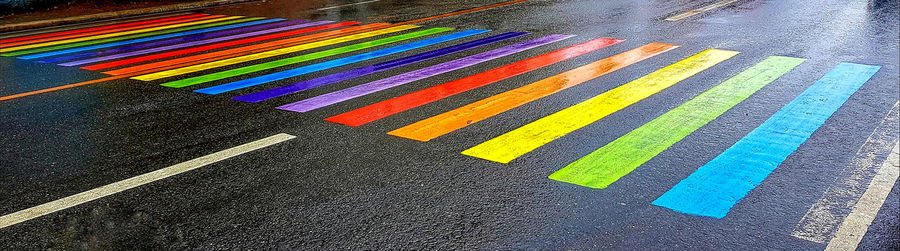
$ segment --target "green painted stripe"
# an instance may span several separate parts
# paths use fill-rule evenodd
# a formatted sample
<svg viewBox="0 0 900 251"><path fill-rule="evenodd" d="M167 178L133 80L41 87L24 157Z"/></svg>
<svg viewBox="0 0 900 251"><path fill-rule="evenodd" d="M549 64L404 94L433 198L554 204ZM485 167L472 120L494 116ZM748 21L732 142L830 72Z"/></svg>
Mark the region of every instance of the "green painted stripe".
<svg viewBox="0 0 900 251"><path fill-rule="evenodd" d="M777 56L772 56L731 78L719 84L668 112L570 164L549 176L550 179L593 188L605 188L696 130L713 120L763 87L802 63L805 59Z"/></svg>
<svg viewBox="0 0 900 251"><path fill-rule="evenodd" d="M377 46L419 37L447 31L454 29L450 28L433 28L416 32L365 42L355 44L323 51L298 56L244 67L234 69L170 82L160 85L170 87L183 87L222 79L263 70L270 69L283 66L321 58L364 49Z"/></svg>
<svg viewBox="0 0 900 251"><path fill-rule="evenodd" d="M70 48L118 41L144 37L160 35L185 31L205 28L258 20L265 18L263 17L256 17L252 18L248 18L231 20L222 22L218 22L194 26L190 26L167 30L156 31L147 33L141 33L127 36L115 37L98 40L90 40L76 43L64 44L60 45L13 52L3 54L3 56L16 56L36 53Z"/></svg>

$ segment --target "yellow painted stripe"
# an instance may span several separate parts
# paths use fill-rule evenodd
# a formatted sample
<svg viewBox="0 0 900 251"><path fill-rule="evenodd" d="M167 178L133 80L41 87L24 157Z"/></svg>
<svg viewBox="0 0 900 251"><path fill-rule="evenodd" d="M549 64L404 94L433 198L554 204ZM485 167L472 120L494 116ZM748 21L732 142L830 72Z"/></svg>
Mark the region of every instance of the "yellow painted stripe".
<svg viewBox="0 0 900 251"><path fill-rule="evenodd" d="M678 47L677 45L658 43L652 43L609 57L605 58L515 89L480 100L450 111L417 122L389 132L387 134L421 141L427 141L478 122L533 101L581 84L618 70L635 63Z"/></svg>
<svg viewBox="0 0 900 251"><path fill-rule="evenodd" d="M235 19L239 18L243 18L243 16L228 16L230 17L225 17L186 23L163 26L136 30L113 33L92 36L61 40L42 43L32 44L14 47L4 48L0 48L0 52L7 52L20 50L41 47L62 44L78 42L82 41L99 39L120 36L155 31L202 24L223 21Z"/></svg>
<svg viewBox="0 0 900 251"><path fill-rule="evenodd" d="M310 43L274 50L227 59L201 64L138 76L131 78L137 80L150 81L163 78L190 73L240 63L270 57L291 53L304 50L336 44L349 41L356 40L399 31L411 29L418 27L413 25L402 25L394 27L346 36Z"/></svg>
<svg viewBox="0 0 900 251"><path fill-rule="evenodd" d="M502 163L507 163L520 156L554 140L603 118L608 115L627 107L734 56L740 52L717 49L709 49L668 66L580 103L557 112L466 150L462 154Z"/></svg>

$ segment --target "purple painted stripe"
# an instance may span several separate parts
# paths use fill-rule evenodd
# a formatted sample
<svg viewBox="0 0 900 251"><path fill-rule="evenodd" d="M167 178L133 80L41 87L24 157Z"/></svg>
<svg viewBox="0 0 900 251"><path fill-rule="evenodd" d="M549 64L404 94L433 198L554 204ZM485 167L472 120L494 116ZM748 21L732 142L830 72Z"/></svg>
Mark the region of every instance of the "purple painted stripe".
<svg viewBox="0 0 900 251"><path fill-rule="evenodd" d="M40 63L57 63L70 61L80 59L119 53L132 50L142 49L171 44L181 42L233 34L238 33L283 26L287 25L291 25L308 22L308 20L296 20L272 23L264 22L269 20L263 20L263 24L211 33L177 38L152 42L142 43L134 45L125 45L111 48L103 51L92 52L56 57L38 61ZM273 19L276 21L284 19Z"/></svg>
<svg viewBox="0 0 900 251"><path fill-rule="evenodd" d="M333 21L319 21L315 22L302 24L278 28L228 36L192 42L148 49L94 58L59 64L63 66L74 66L92 63L114 59L140 55L145 54L169 50L187 47L190 47L236 39L261 35L271 33L284 31L330 23Z"/></svg>
<svg viewBox="0 0 900 251"><path fill-rule="evenodd" d="M455 70L485 62L505 56L520 52L567 38L570 35L562 35L554 34L481 53L432 66L387 78L382 79L321 95L278 107L278 109L300 112L306 112L351 99L434 76Z"/></svg>
<svg viewBox="0 0 900 251"><path fill-rule="evenodd" d="M354 69L304 81L293 84L278 87L232 98L236 100L250 102L257 102L280 96L298 92L341 81L355 78L422 61L446 55L471 49L497 42L528 34L527 32L509 32L493 36L451 46L430 51L398 59L388 61L364 67Z"/></svg>

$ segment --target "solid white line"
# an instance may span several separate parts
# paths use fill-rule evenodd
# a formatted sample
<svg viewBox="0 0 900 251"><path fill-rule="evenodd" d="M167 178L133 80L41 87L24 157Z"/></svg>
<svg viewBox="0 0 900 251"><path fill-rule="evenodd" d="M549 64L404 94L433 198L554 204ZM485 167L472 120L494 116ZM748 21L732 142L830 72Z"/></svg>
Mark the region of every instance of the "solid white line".
<svg viewBox="0 0 900 251"><path fill-rule="evenodd" d="M862 239L887 197L895 183L900 175L900 144L896 144L887 160L883 164L865 192L850 214L841 225L834 237L827 245L826 250L856 250L857 246Z"/></svg>
<svg viewBox="0 0 900 251"><path fill-rule="evenodd" d="M372 0L370 1L366 1L348 4L341 5L335 6L327 7L316 9L318 11L344 7L356 5L364 4L381 1L379 0Z"/></svg>
<svg viewBox="0 0 900 251"><path fill-rule="evenodd" d="M50 202L0 217L0 229L45 215L97 199L185 172L213 163L269 146L291 139L296 137L291 135L282 133L241 145L171 166L97 188Z"/></svg>
<svg viewBox="0 0 900 251"><path fill-rule="evenodd" d="M868 179L874 176L881 165L878 161L879 156L884 156L885 151L889 151L898 139L898 128L900 124L900 102L897 102L859 149L849 163L842 171L818 201L812 205L790 234L794 237L818 243L824 243L832 237L844 218L865 192Z"/></svg>
<svg viewBox="0 0 900 251"><path fill-rule="evenodd" d="M680 14L664 19L667 21L676 21L707 11L727 5L739 0L722 0L724 1L717 2L707 6L693 10Z"/></svg>

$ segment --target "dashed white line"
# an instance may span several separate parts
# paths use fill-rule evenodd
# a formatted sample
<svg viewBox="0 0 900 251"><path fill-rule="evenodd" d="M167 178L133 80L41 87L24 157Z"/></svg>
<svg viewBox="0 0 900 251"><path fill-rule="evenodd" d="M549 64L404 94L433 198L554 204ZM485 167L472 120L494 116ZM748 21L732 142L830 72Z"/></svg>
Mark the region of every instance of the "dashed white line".
<svg viewBox="0 0 900 251"><path fill-rule="evenodd" d="M704 7L693 10L673 16L665 19L667 21L677 21L688 17L708 11L717 8L730 4L739 0L723 0Z"/></svg>
<svg viewBox="0 0 900 251"><path fill-rule="evenodd" d="M826 250L856 250L857 246L862 239L887 197L895 183L900 175L900 144L896 144L887 160L883 164L865 192L852 211L841 225L834 237L827 245Z"/></svg>
<svg viewBox="0 0 900 251"><path fill-rule="evenodd" d="M794 237L823 244L831 238L843 219L850 211L867 189L865 182L876 174L877 170L881 166L877 159L892 147L898 139L898 127L900 127L900 102L897 102L863 144L849 163L817 202L813 204L791 233Z"/></svg>
<svg viewBox="0 0 900 251"><path fill-rule="evenodd" d="M320 11L325 10L339 8L351 6L356 5L364 4L381 1L379 0L369 0L371 1L366 1L348 4L341 5L328 7L325 7L317 9L316 10Z"/></svg>
<svg viewBox="0 0 900 251"><path fill-rule="evenodd" d="M130 189L159 180L208 165L216 162L279 143L295 138L295 136L281 133L214 153L151 172L100 187L50 202L26 209L0 217L0 229L68 208L94 200Z"/></svg>

